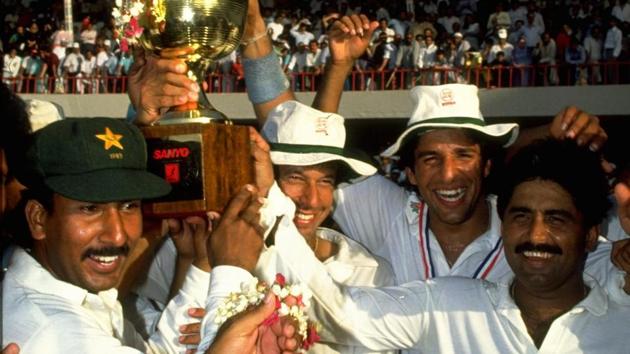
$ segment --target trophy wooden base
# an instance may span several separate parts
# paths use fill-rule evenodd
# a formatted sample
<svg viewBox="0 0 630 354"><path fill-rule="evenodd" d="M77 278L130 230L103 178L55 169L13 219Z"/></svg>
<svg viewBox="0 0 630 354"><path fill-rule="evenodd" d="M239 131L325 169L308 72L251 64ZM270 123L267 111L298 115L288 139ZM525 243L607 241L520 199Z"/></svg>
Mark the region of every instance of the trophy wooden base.
<svg viewBox="0 0 630 354"><path fill-rule="evenodd" d="M142 131L147 142L149 171L163 178L171 184L173 190L166 196L158 199L145 201L143 205L143 211L146 216L157 217L181 217L193 215L204 215L209 211L222 212L230 199L243 185L254 182L255 178L250 148L249 132L247 126L219 124L184 123L143 127Z"/></svg>

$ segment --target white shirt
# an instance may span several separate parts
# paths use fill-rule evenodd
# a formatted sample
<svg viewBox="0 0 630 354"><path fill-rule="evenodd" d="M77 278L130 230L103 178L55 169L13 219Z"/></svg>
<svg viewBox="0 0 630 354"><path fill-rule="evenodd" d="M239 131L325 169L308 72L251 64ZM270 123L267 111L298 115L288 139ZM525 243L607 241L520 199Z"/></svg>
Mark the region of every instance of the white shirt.
<svg viewBox="0 0 630 354"><path fill-rule="evenodd" d="M438 47L433 43L427 47L421 47L419 50L418 60L416 64L417 68L430 68L434 66L435 62L435 58Z"/></svg>
<svg viewBox="0 0 630 354"><path fill-rule="evenodd" d="M630 3L626 2L622 7L619 5L615 5L610 13L614 16L621 22L630 22Z"/></svg>
<svg viewBox="0 0 630 354"><path fill-rule="evenodd" d="M622 34L621 30L617 27L612 27L607 31L604 43L604 50L613 50L613 57L618 58L621 52L622 46Z"/></svg>
<svg viewBox="0 0 630 354"><path fill-rule="evenodd" d="M97 31L93 29L91 30L86 29L80 33L80 38L82 43L87 44L95 44L97 35Z"/></svg>
<svg viewBox="0 0 630 354"><path fill-rule="evenodd" d="M451 276L474 277L496 282L505 282L512 274L502 251L501 238L501 221L496 210L496 200L494 196L488 196L487 201L490 211L489 229L466 247L453 266L450 268L440 245L432 231L426 225L426 205L418 202L418 198L412 193L397 185L380 175L375 175L357 183L340 187L336 192L334 219L346 234L364 246L372 253L383 258L392 265L398 284L438 277ZM600 237L597 249L590 253L586 263L585 272L599 282L616 302L626 304L630 303L630 298L622 289L625 280L623 273L618 272L610 260L611 243ZM423 229L422 238L419 229Z"/></svg>
<svg viewBox="0 0 630 354"><path fill-rule="evenodd" d="M82 72L84 76L90 76L93 74L94 70L96 67L96 58L93 56L90 60L86 59L82 61L81 66L81 72Z"/></svg>
<svg viewBox="0 0 630 354"><path fill-rule="evenodd" d="M73 53L69 53L68 56L67 54L63 63L63 69L64 67L66 73L79 73L81 64L84 60L83 56L80 54Z"/></svg>
<svg viewBox="0 0 630 354"><path fill-rule="evenodd" d="M274 184L268 195L266 206L260 212L267 221L267 226L272 226L277 217L283 215L282 220L284 236L296 239L301 247L295 251L302 254L300 266L310 268L317 264L333 282L350 286L380 287L393 285L393 273L390 266L380 258L372 256L366 249L354 241L331 229L319 228L317 232L317 237L330 241L338 246L338 253L323 262L318 260L293 223L293 218L295 211L295 204ZM346 343L352 339L337 335L337 328L336 319L325 318L321 320L317 319L322 328L319 332L322 341L314 345L308 352L315 354L356 354L377 353L358 346L351 346L335 344L330 342L339 342ZM261 254L254 273L259 279L271 284L275 279L277 273L288 274L292 273L281 260L275 245L264 249ZM202 333L206 343L200 344L198 351L204 351L216 334L218 327L211 319L215 317L210 314L216 312L216 307L207 307L208 320L204 319ZM212 279L210 300L215 292L221 293L226 284ZM287 283L294 283L294 279L287 277ZM326 300L322 299L324 305Z"/></svg>
<svg viewBox="0 0 630 354"><path fill-rule="evenodd" d="M90 293L86 290L55 278L34 259L21 248L15 248L3 284L3 338L3 347L12 342L19 344L21 354L38 353L80 353L84 354L97 353L177 353L186 350L185 346L178 344L179 326L192 322L186 313L188 305L192 300L205 299L204 286L209 279L195 279L194 275L189 273L180 292L169 304L158 324L159 330L145 343L130 323L124 319L121 306L117 299L117 289L112 289L95 294Z"/></svg>
<svg viewBox="0 0 630 354"><path fill-rule="evenodd" d="M22 58L16 55L13 59L9 54L4 54L3 78L14 78L18 76L19 72L21 66Z"/></svg>
<svg viewBox="0 0 630 354"><path fill-rule="evenodd" d="M280 23L272 22L267 25L267 28L270 33L271 39L275 42L282 33L284 29L284 26Z"/></svg>
<svg viewBox="0 0 630 354"><path fill-rule="evenodd" d="M298 23L297 25L292 28L291 28L290 32L293 37L295 40L296 45L298 45L301 43L308 45L310 41L315 39L315 37L313 33L307 31L301 32L298 30L300 24Z"/></svg>
<svg viewBox="0 0 630 354"><path fill-rule="evenodd" d="M313 298L324 302L326 306L316 310L336 317L339 322L338 334L343 331L352 334L355 341L375 350L387 348L409 348L421 353L494 354L540 354L587 353L591 354L626 353L630 345L630 328L627 324L630 313L630 307L620 305L608 299L603 289L593 280L585 275L585 282L590 288L588 296L570 310L553 321L539 350L534 344L521 317L520 311L509 294L509 285L463 278L437 278L424 282L418 281L401 286L377 289L362 287L345 287L333 282L320 270L294 266L295 275L313 290ZM217 303L230 292L240 290L240 284L252 278L249 273L237 267L222 266L212 269L212 279L219 278L224 280L220 294L209 298L210 303ZM280 252L282 257L289 263L299 266L300 258L293 250L297 243L287 242ZM288 239L277 240L278 247Z"/></svg>
<svg viewBox="0 0 630 354"><path fill-rule="evenodd" d="M590 62L598 62L601 58L602 47L602 43L601 39L596 39L589 35L584 39L584 43L583 45L585 50L587 54L588 60Z"/></svg>
<svg viewBox="0 0 630 354"><path fill-rule="evenodd" d="M505 55L506 60L511 61L512 59L512 52L514 48L513 45L508 42L507 41L503 47L498 43L491 46L487 59L488 63L490 63L495 60L496 56L498 52L502 51Z"/></svg>

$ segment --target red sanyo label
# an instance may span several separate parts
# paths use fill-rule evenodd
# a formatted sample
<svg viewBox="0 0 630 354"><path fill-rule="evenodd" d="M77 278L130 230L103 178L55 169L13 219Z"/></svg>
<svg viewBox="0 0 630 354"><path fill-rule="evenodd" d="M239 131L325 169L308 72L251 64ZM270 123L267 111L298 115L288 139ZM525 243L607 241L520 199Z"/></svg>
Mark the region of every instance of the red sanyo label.
<svg viewBox="0 0 630 354"><path fill-rule="evenodd" d="M153 151L153 159L156 160L168 159L177 158L187 158L190 154L190 149L187 147L180 147L178 148L157 149Z"/></svg>

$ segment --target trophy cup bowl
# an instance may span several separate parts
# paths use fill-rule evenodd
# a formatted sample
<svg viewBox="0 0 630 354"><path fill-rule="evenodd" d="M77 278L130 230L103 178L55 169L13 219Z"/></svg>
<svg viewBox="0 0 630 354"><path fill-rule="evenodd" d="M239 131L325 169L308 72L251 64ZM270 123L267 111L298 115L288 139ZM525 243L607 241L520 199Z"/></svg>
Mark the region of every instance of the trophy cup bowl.
<svg viewBox="0 0 630 354"><path fill-rule="evenodd" d="M148 167L150 171L165 178L172 185L172 192L167 196L145 203L143 207L145 214L162 217L178 217L190 215L204 215L209 211L222 211L229 200L243 185L254 181L254 172L250 154L249 133L247 126L233 125L229 119L210 104L202 87L207 68L215 61L229 54L239 46L247 14L247 0L134 0L144 2L142 26L142 33L138 41L144 49L159 55L167 49L183 49L183 55L176 57L185 60L189 70L188 77L197 82L200 88L197 106L190 104L170 109L157 124L142 129L147 142L148 154Z"/></svg>

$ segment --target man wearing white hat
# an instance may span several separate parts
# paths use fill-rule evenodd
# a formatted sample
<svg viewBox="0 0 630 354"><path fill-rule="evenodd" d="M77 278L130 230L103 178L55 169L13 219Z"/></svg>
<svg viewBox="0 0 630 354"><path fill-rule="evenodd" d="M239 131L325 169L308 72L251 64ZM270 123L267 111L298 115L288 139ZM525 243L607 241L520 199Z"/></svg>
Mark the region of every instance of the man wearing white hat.
<svg viewBox="0 0 630 354"><path fill-rule="evenodd" d="M487 60L489 64L494 61L498 52L503 52L506 60L511 62L512 58L513 45L507 41L508 35L506 29L503 28L498 30L498 43L495 43L490 49Z"/></svg>
<svg viewBox="0 0 630 354"><path fill-rule="evenodd" d="M271 161L274 166L276 183L270 178L265 182L258 182L261 190L268 190L268 203L262 213L265 226L272 227L278 217L283 217L283 222L291 222L295 225L293 237L304 238L309 248L310 258L305 258L305 267L310 261L323 265L328 275L334 282L345 285L374 287L393 285L393 274L389 265L378 257L374 257L362 246L339 232L321 226L333 210L333 193L338 182L348 178L374 174L376 170L372 165L352 157L344 147L345 139L344 117L333 113L325 113L295 101L287 101L272 110L261 132L269 143ZM316 343L309 353L375 353L365 348L334 344L329 341L349 342L351 338L340 336L337 332L337 323L332 319L319 321L322 327L320 334L324 343ZM261 254L253 274L268 282L273 282L277 273L287 273L288 269L281 262L274 245L269 245ZM218 329L216 325L207 322L204 326L206 332L202 334L204 339L210 340L214 335L207 335ZM259 136L253 136L258 145L266 145ZM267 236L268 244L273 243L273 236ZM202 343L198 350L205 349ZM222 290L212 289L220 294Z"/></svg>

